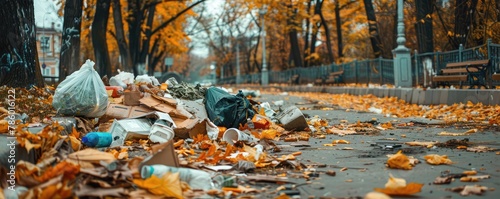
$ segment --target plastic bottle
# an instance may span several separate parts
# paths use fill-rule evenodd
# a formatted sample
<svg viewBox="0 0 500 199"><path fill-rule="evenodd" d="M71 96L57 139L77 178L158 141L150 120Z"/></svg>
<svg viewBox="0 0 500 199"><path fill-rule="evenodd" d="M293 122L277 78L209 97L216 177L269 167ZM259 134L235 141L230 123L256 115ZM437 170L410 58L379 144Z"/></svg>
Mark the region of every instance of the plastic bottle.
<svg viewBox="0 0 500 199"><path fill-rule="evenodd" d="M195 189L199 189L208 190L212 188L212 180L209 173L202 171L194 169L174 167L158 164L153 165L146 165L142 167L141 172L141 177L144 179L151 177L153 175L160 178L167 172L175 173L179 173L181 181L187 182L191 188Z"/></svg>
<svg viewBox="0 0 500 199"><path fill-rule="evenodd" d="M247 122L248 126L250 129L254 129L255 127L253 122L251 118L247 118Z"/></svg>
<svg viewBox="0 0 500 199"><path fill-rule="evenodd" d="M82 136L82 143L87 146L92 147L97 147L95 148L104 147L108 147L111 145L112 141L112 137L111 133L105 132L89 132L91 133L87 133L83 138Z"/></svg>

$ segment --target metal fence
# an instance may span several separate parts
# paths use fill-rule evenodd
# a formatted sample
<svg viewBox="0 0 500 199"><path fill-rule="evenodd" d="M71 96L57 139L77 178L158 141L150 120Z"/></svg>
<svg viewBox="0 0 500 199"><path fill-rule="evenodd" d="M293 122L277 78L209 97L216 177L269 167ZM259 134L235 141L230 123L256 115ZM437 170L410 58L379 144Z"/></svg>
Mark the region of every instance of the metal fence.
<svg viewBox="0 0 500 199"><path fill-rule="evenodd" d="M289 83L292 76L298 74L300 77L300 84L313 83L318 79L324 79L328 77L329 73L344 70L343 79L344 83L369 84L394 84L394 64L392 59L376 58L378 59L356 60L351 62L339 64L334 64L304 68L298 67L281 71L269 71L269 84ZM493 44L490 39L485 45L465 49L461 46L456 50L444 52L421 53L415 52L412 56L412 78L413 86L430 86L430 76L436 73L446 66L447 63L486 59L490 59L490 66L489 73L500 73L500 44ZM241 75L240 83L244 84L253 83L260 83L261 73L248 74ZM232 84L236 83L236 76L224 77L217 82L220 84ZM492 85L499 86L500 82L492 82Z"/></svg>

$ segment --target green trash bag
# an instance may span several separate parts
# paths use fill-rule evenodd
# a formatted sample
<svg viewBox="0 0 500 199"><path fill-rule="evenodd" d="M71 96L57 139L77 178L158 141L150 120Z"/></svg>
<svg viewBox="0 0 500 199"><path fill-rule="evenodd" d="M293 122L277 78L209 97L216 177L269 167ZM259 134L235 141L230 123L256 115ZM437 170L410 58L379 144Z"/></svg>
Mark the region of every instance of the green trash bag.
<svg viewBox="0 0 500 199"><path fill-rule="evenodd" d="M252 106L248 100L244 96L241 89L237 95L232 95L225 91L219 88L215 87L211 87L207 89L204 102L206 110L209 118L215 125L219 126L223 126L227 128L238 128L240 124L242 125L246 124L247 118L251 118L255 115L255 111L252 108Z"/></svg>

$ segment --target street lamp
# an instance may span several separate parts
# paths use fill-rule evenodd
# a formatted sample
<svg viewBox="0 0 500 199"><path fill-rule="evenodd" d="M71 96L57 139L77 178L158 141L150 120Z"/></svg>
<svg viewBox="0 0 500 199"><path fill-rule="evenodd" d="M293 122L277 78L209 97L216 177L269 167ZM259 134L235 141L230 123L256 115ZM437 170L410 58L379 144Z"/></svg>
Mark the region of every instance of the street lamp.
<svg viewBox="0 0 500 199"><path fill-rule="evenodd" d="M236 63L237 71L236 80L236 84L238 84L238 86L241 82L241 77L240 62L240 58L239 56L240 52L240 48L239 44L240 36L238 36L236 40Z"/></svg>
<svg viewBox="0 0 500 199"><path fill-rule="evenodd" d="M259 15L260 14L262 22L260 23L262 23L261 28L262 26L262 64L261 81L261 85L263 86L267 86L268 84L268 72L266 62L266 38L265 21L264 17L267 12L267 8L268 7L264 6L260 9Z"/></svg>
<svg viewBox="0 0 500 199"><path fill-rule="evenodd" d="M43 54L42 61L42 67L43 71L44 71L46 67L45 60L45 52L48 47L48 39L46 39L45 32L45 26L46 18L47 14L51 14L50 12L46 12L43 17L42 37L40 44L40 46L42 50L42 56ZM42 73L43 75L43 72Z"/></svg>
<svg viewBox="0 0 500 199"><path fill-rule="evenodd" d="M397 13L398 17L397 24L397 42L398 46L393 50L394 59L393 61L395 85L397 87L412 87L412 77L411 62L411 58L410 51L405 45L406 40L404 31L405 31L404 23L403 19L404 15L403 9L404 3L403 5L403 0L397 0Z"/></svg>

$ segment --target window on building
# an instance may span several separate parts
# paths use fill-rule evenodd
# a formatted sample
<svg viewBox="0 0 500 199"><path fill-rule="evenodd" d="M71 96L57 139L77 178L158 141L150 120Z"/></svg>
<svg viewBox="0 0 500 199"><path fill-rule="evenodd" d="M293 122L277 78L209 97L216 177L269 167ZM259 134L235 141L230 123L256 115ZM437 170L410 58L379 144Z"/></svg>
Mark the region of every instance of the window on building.
<svg viewBox="0 0 500 199"><path fill-rule="evenodd" d="M40 39L40 46L43 53L45 53L49 52L50 46L50 41L49 43L50 37L48 36L41 36Z"/></svg>
<svg viewBox="0 0 500 199"><path fill-rule="evenodd" d="M45 76L50 76L50 69L51 68L47 67L46 68L42 70L42 75Z"/></svg>

